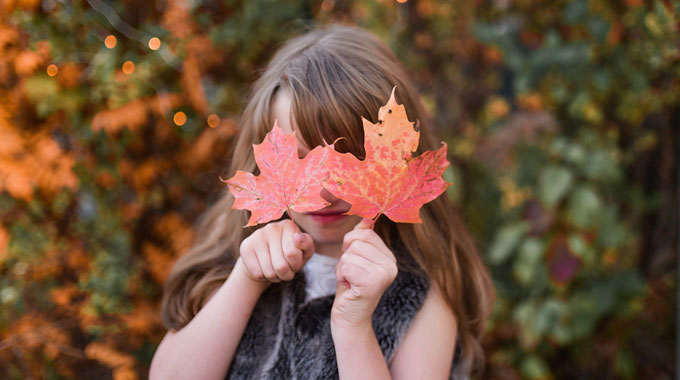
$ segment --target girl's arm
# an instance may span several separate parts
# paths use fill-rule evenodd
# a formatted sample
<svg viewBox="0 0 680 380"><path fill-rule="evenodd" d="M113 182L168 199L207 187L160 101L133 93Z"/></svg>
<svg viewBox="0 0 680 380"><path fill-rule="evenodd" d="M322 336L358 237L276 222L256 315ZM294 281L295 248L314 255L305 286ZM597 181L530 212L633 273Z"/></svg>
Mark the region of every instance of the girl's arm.
<svg viewBox="0 0 680 380"><path fill-rule="evenodd" d="M240 257L232 273L225 282L187 325L179 331L167 333L160 344L152 360L149 379L224 379L234 354L256 302L269 283L256 281L245 274L244 270L238 268L243 265Z"/></svg>
<svg viewBox="0 0 680 380"><path fill-rule="evenodd" d="M457 324L454 316L436 287L432 285L424 303L406 334L388 368L386 364L372 327L370 323L350 328L334 328L333 334L341 379L445 379L449 378L455 347L457 332Z"/></svg>
<svg viewBox="0 0 680 380"><path fill-rule="evenodd" d="M384 358L373 329L371 318L379 300L386 289L393 281L397 273L396 259L378 235L370 229L370 221L364 220L345 236L342 256L336 268L336 278L339 282L331 315L331 330L335 347L340 379L449 379L457 332L455 317L435 285L431 286L423 305L414 319L389 367Z"/></svg>
<svg viewBox="0 0 680 380"><path fill-rule="evenodd" d="M457 333L457 323L454 315L446 303L436 285L432 284L422 307L416 315L412 324L406 334L390 364L390 370L393 379L448 379L450 374L451 366L454 356Z"/></svg>
<svg viewBox="0 0 680 380"><path fill-rule="evenodd" d="M393 281L398 271L394 254L388 249L383 241L371 228L371 220L364 219L350 232L346 234L343 243L343 253L336 267L337 290L331 314L331 330L335 348L339 375L341 380L358 379L390 379L391 375L376 338L371 321L372 315L383 293Z"/></svg>
<svg viewBox="0 0 680 380"><path fill-rule="evenodd" d="M378 380L387 379L391 379L391 374L376 338L372 325L368 323L345 328L332 327L332 331L338 366L339 378L343 380L354 379L373 379Z"/></svg>
<svg viewBox="0 0 680 380"><path fill-rule="evenodd" d="M223 379L227 373L236 350L251 314L258 299L271 282L286 281L292 279L314 252L313 238L305 233L301 233L289 219L280 222L272 223L256 231L243 241L240 247L240 256L231 274L225 282L186 326L177 332L168 332L157 349L151 364L150 379Z"/></svg>

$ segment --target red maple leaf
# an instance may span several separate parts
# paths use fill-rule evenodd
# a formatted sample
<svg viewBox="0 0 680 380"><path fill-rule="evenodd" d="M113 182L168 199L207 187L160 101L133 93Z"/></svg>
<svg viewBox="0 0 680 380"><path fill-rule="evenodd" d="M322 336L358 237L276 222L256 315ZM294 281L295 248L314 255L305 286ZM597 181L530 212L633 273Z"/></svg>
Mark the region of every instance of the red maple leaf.
<svg viewBox="0 0 680 380"><path fill-rule="evenodd" d="M446 144L436 151L428 151L416 158L411 157L417 149L420 131L408 120L404 106L396 103L393 90L391 96L386 105L380 108L378 115L378 123L374 124L363 118L365 158L362 162L350 153L340 153L330 149L328 161L329 177L324 186L328 191L351 204L351 208L347 213L375 220L381 213L395 222L420 223L419 210L426 203L436 198L450 185L442 179L442 175L449 163L446 159Z"/></svg>
<svg viewBox="0 0 680 380"><path fill-rule="evenodd" d="M273 129L266 135L262 144L253 144L255 160L260 170L260 175L256 176L249 172L239 171L232 177L225 181L235 199L232 208L237 209L246 209L252 212L246 227L268 222L280 218L284 211L308 212L318 210L330 204L319 195L322 189L322 180L327 177L327 169L325 165L329 150L319 146L313 149L302 160L298 157L295 133L285 134L275 121Z"/></svg>

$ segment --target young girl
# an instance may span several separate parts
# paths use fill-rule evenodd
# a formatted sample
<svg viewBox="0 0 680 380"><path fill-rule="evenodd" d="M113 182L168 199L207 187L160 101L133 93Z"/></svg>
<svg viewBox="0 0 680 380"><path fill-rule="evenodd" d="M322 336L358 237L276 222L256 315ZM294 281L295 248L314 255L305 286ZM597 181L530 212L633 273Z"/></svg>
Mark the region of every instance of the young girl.
<svg viewBox="0 0 680 380"><path fill-rule="evenodd" d="M175 264L164 291L162 321L169 331L158 348L151 364L151 379L327 379L425 379L466 378L484 362L480 342L494 295L491 279L457 213L444 194L423 207L420 212L423 224L397 224L382 216L371 230L369 221L344 214L351 206L324 190L321 195L331 204L318 212L293 214L291 218L244 230L248 212L230 209L234 198L226 189L222 198L203 215L194 247ZM241 119L241 128L231 164L231 175L237 170L257 171L251 146L261 142L276 120L285 131L296 133L300 158L317 145L336 140L335 149L364 158L362 116L375 124L379 107L385 104L396 85L396 99L420 126L420 144L416 155L441 146L433 136L429 120L408 77L387 46L371 34L354 27L333 27L313 31L288 42L275 56L255 85Z"/></svg>

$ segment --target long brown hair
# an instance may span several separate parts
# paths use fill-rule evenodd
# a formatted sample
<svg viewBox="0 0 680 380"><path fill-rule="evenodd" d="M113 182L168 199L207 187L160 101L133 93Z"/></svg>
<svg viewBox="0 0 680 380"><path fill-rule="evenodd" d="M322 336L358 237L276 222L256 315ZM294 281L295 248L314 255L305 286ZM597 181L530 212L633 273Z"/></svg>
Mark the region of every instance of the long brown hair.
<svg viewBox="0 0 680 380"><path fill-rule="evenodd" d="M343 137L336 144L336 148L363 157L363 131L361 116L375 123L378 109L386 102L395 85L397 102L404 105L411 120L418 120L421 132L418 153L438 148L439 144L433 135L432 124L404 70L388 47L372 34L355 27L335 26L309 32L286 43L276 54L253 87L240 122L241 127L230 166L230 176L237 170L257 172L251 145L261 142L273 124L272 103L277 91L288 90L292 97L291 116L304 140L311 147ZM480 340L493 303L494 291L491 279L457 210L444 195L421 208L422 224L396 224L383 217L375 224L375 230L391 248L397 240L418 270L425 272L441 292L456 318L458 326L458 337L462 352L461 370L477 372L484 364ZM198 222L196 243L174 266L165 285L162 310L162 321L166 328L178 330L188 323L204 304L208 296L224 282L239 254L239 244L253 229L242 229L247 220L247 212L231 209L233 198L226 189L223 196L202 215Z"/></svg>

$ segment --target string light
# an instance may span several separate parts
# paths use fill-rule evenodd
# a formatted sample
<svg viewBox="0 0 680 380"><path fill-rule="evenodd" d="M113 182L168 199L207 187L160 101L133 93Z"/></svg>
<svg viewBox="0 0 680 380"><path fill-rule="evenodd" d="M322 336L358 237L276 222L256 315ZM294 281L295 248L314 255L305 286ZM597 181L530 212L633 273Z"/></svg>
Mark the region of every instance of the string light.
<svg viewBox="0 0 680 380"><path fill-rule="evenodd" d="M133 73L135 69L135 66L133 62L129 60L123 63L122 70L126 75L129 75Z"/></svg>
<svg viewBox="0 0 680 380"><path fill-rule="evenodd" d="M174 123L178 126L181 126L185 124L187 119L185 113L181 111L175 113L173 119Z"/></svg>
<svg viewBox="0 0 680 380"><path fill-rule="evenodd" d="M117 40L115 36L113 35L109 35L105 38L104 42L105 46L110 49L114 48L116 46L117 42Z"/></svg>
<svg viewBox="0 0 680 380"><path fill-rule="evenodd" d="M151 50L155 50L154 51L159 49L161 45L161 42L159 38L157 37L152 37L148 42L148 46Z"/></svg>
<svg viewBox="0 0 680 380"><path fill-rule="evenodd" d="M108 23L116 30L118 34L123 36L130 40L136 41L142 44L148 44L148 35L147 33L137 29L123 20L113 7L103 0L87 0L87 3L97 12L107 19ZM169 49L164 49L160 55L160 56L168 65L178 70L182 70L181 60Z"/></svg>
<svg viewBox="0 0 680 380"><path fill-rule="evenodd" d="M46 71L48 76L52 77L56 76L58 72L58 67L54 64L50 64L49 66L48 64Z"/></svg>
<svg viewBox="0 0 680 380"><path fill-rule="evenodd" d="M212 128L216 128L219 124L220 122L220 118L219 116L215 114L212 114L208 116L207 120L208 126Z"/></svg>

